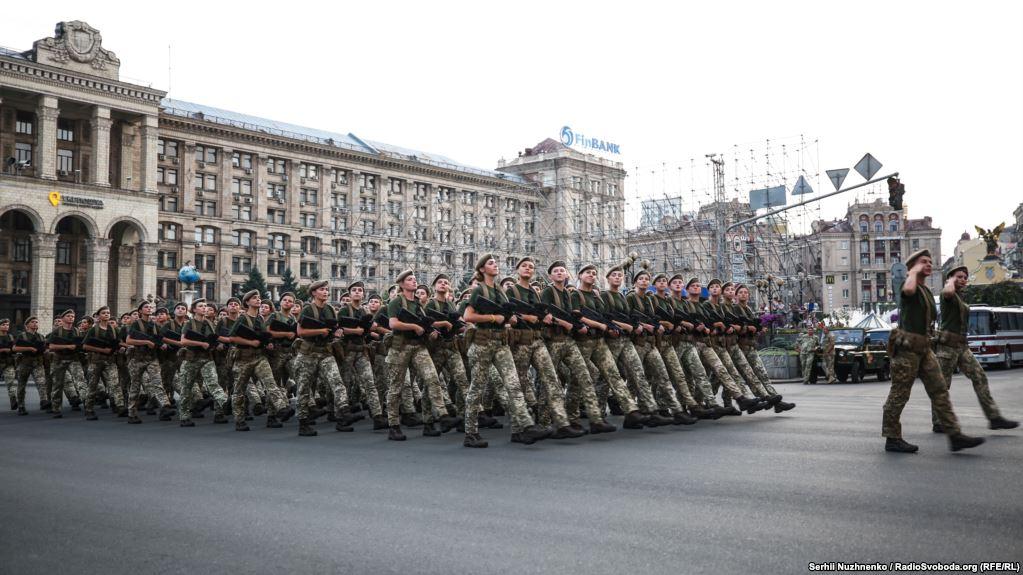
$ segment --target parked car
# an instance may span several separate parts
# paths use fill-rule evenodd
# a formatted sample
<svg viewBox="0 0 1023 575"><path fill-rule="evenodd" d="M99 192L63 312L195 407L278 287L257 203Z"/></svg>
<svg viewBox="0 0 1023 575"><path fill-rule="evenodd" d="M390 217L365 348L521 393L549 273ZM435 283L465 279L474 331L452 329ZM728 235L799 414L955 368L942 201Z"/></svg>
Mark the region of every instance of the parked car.
<svg viewBox="0 0 1023 575"><path fill-rule="evenodd" d="M837 379L842 382L850 380L854 383L860 383L868 374L874 374L879 382L890 379L890 359L887 352L887 345L891 329L881 329L867 330L860 328L842 328L830 330L835 339L835 370ZM825 375L820 351L816 353L817 364L811 375L811 382L815 384L817 377Z"/></svg>

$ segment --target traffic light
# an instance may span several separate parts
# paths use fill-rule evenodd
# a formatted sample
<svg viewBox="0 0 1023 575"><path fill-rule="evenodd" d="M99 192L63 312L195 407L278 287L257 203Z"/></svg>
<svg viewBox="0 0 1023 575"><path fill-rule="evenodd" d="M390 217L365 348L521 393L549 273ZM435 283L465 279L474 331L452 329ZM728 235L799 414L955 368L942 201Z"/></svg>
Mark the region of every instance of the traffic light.
<svg viewBox="0 0 1023 575"><path fill-rule="evenodd" d="M905 187L898 178L890 177L887 180L889 191L889 204L892 209L899 211L903 210L903 202L902 200L905 193Z"/></svg>

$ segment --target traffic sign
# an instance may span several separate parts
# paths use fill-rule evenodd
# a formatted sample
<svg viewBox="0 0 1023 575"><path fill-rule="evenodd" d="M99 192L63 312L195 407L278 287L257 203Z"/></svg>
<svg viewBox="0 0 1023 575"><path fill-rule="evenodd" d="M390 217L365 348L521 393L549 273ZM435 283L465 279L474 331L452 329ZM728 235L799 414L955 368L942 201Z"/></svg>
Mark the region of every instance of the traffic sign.
<svg viewBox="0 0 1023 575"><path fill-rule="evenodd" d="M803 175L800 175L791 193L793 195L799 195L812 194L813 190L810 184L808 183Z"/></svg>
<svg viewBox="0 0 1023 575"><path fill-rule="evenodd" d="M857 172L867 180L870 180L878 171L883 165L869 153L868 153L853 167Z"/></svg>
<svg viewBox="0 0 1023 575"><path fill-rule="evenodd" d="M828 176L836 190L839 190L847 175L849 171L848 167L843 169L825 170Z"/></svg>

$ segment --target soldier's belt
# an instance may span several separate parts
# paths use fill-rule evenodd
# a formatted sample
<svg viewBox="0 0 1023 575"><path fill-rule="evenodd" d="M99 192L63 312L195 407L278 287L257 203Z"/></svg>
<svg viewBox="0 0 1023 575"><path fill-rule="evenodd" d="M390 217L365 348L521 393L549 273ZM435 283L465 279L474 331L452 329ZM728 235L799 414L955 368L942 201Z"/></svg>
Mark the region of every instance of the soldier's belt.
<svg viewBox="0 0 1023 575"><path fill-rule="evenodd" d="M211 351L198 348L193 348L184 349L183 358L185 361L208 360L212 360L212 355Z"/></svg>
<svg viewBox="0 0 1023 575"><path fill-rule="evenodd" d="M474 338L474 343L483 344L483 345L491 343L503 343L507 344L508 340L508 335L506 334L504 329L498 330L493 330L477 329Z"/></svg>
<svg viewBox="0 0 1023 575"><path fill-rule="evenodd" d="M531 329L516 329L512 330L511 329L510 340L511 345L531 345L533 341L541 337L539 333Z"/></svg>
<svg viewBox="0 0 1023 575"><path fill-rule="evenodd" d="M650 340L649 341L650 336L644 334L641 335L634 335L632 339L635 346L644 346L648 344Z"/></svg>
<svg viewBox="0 0 1023 575"><path fill-rule="evenodd" d="M263 351L261 348L239 347L237 350L237 359L242 361L254 359L263 356Z"/></svg>
<svg viewBox="0 0 1023 575"><path fill-rule="evenodd" d="M967 346L967 337L961 334L942 330L937 333L937 341L939 344L953 346Z"/></svg>
<svg viewBox="0 0 1023 575"><path fill-rule="evenodd" d="M890 335L890 343L895 350L903 350L918 354L923 354L931 349L930 338L925 335L912 333L899 329L894 329Z"/></svg>

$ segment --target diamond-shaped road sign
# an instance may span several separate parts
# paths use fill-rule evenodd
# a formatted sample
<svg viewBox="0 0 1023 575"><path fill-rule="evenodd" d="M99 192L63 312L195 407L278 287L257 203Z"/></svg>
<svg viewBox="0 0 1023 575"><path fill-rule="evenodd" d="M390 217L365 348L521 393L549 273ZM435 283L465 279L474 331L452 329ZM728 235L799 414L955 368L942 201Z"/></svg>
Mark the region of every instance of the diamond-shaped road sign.
<svg viewBox="0 0 1023 575"><path fill-rule="evenodd" d="M826 170L827 175L833 184L836 190L839 190L847 175L850 170L847 167L842 169Z"/></svg>
<svg viewBox="0 0 1023 575"><path fill-rule="evenodd" d="M857 172L867 180L870 180L883 165L875 158L871 154L867 153L854 167Z"/></svg>
<svg viewBox="0 0 1023 575"><path fill-rule="evenodd" d="M791 192L792 195L797 195L812 194L813 190L809 183L806 181L805 177L801 175L798 179Z"/></svg>

